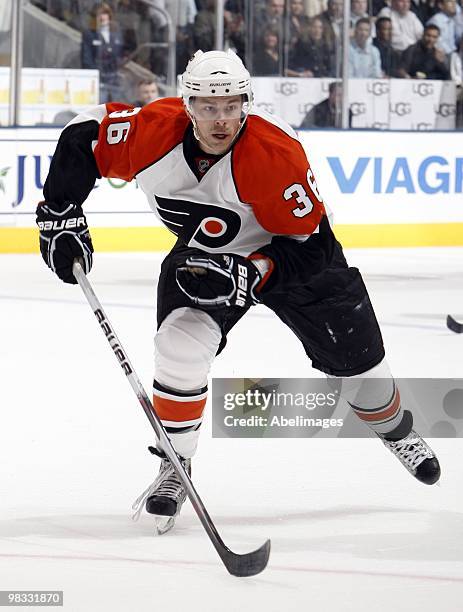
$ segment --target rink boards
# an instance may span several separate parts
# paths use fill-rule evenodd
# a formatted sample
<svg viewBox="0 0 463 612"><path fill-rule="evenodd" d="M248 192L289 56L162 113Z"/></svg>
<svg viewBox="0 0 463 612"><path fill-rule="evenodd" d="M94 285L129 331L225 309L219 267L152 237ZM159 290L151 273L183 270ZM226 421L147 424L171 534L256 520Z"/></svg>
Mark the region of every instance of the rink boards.
<svg viewBox="0 0 463 612"><path fill-rule="evenodd" d="M457 132L321 131L301 131L299 135L316 176L319 188L329 208L333 211L337 234L346 247L450 246L463 245L463 208L461 195L463 188L463 156L457 148L462 136ZM42 189L60 130L51 128L21 128L0 130L0 252L36 252L37 246L34 211L38 201L43 198ZM129 184L119 180L101 179L84 205L96 249L102 251L148 251L165 250L173 244L174 238L159 222L149 208L135 181Z"/></svg>

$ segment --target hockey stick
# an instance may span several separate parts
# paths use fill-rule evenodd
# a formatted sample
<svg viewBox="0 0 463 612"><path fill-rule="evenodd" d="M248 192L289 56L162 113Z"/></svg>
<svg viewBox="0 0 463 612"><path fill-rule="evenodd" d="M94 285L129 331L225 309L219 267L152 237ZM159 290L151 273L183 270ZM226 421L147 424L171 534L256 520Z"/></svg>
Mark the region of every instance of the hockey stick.
<svg viewBox="0 0 463 612"><path fill-rule="evenodd" d="M463 333L463 323L459 322L450 315L448 315L447 318L447 327L452 331L456 333Z"/></svg>
<svg viewBox="0 0 463 612"><path fill-rule="evenodd" d="M235 576L253 576L264 570L268 562L270 551L270 540L266 541L259 549L245 554L236 554L225 545L211 519L190 478L180 461L159 419L154 410L151 402L124 350L79 262L75 260L73 266L73 273L93 311L108 342L136 395L148 419L156 434L162 448L185 488L187 494L207 534L229 573Z"/></svg>

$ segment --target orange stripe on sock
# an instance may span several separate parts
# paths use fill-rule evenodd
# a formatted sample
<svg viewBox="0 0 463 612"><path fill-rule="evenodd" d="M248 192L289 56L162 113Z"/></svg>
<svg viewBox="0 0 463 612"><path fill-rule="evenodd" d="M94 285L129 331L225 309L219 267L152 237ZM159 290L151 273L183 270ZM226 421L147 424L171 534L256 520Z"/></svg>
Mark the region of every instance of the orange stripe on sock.
<svg viewBox="0 0 463 612"><path fill-rule="evenodd" d="M206 398L199 400L187 402L181 402L170 399L162 398L155 395L153 397L153 403L155 411L161 420L177 421L179 422L197 419L201 417L206 403Z"/></svg>
<svg viewBox="0 0 463 612"><path fill-rule="evenodd" d="M361 410L354 409L358 417L362 420L370 422L377 421L383 421L392 417L399 413L401 407L400 404L400 395L398 389L397 389L393 400L391 404L380 412L368 413L360 411Z"/></svg>

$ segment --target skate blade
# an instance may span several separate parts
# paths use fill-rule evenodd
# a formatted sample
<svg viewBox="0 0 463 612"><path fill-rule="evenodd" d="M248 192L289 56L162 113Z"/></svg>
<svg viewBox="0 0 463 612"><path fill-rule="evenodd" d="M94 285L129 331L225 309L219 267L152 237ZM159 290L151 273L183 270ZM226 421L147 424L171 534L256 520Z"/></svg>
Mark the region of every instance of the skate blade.
<svg viewBox="0 0 463 612"><path fill-rule="evenodd" d="M155 519L155 535L160 536L166 533L171 530L174 526L176 517L156 516Z"/></svg>

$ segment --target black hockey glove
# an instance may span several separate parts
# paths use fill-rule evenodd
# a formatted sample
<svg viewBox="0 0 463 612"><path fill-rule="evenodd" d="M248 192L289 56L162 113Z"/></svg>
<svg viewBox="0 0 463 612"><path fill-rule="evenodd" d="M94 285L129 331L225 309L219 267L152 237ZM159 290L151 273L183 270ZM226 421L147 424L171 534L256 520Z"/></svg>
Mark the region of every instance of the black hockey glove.
<svg viewBox="0 0 463 612"><path fill-rule="evenodd" d="M40 233L40 249L42 257L47 265L64 283L77 284L72 271L73 261L79 257L86 275L91 270L93 247L85 216L80 205L70 202L65 202L62 206L52 202L41 202L38 206L36 212L37 216L36 220Z"/></svg>
<svg viewBox="0 0 463 612"><path fill-rule="evenodd" d="M191 256L186 259L185 264L176 269L176 277L177 283L181 290L191 299L193 303L205 307L230 306L248 307L260 302L255 292L258 284L261 280L261 276L256 266L249 260L238 255L220 254L204 254L204 256Z"/></svg>

